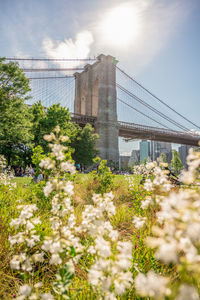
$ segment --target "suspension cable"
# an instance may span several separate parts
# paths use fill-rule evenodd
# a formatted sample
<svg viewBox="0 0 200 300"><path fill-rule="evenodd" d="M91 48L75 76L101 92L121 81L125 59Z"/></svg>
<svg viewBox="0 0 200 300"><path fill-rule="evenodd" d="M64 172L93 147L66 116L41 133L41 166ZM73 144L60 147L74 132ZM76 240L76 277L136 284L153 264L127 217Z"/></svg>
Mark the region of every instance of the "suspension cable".
<svg viewBox="0 0 200 300"><path fill-rule="evenodd" d="M115 85L121 89L119 90L121 90L137 101L141 103L141 104L145 106L160 116L165 119L169 122L180 128L180 129L185 131L189 131L189 129L173 120L167 116L150 105L140 98L136 96L129 91L118 84Z"/></svg>
<svg viewBox="0 0 200 300"><path fill-rule="evenodd" d="M178 115L191 124L199 129L200 129L200 126L199 126L181 114L173 108L167 104L162 100L159 98L149 90L146 88L141 84L129 75L124 71L117 66L116 67L117 69L139 86L153 97L172 111Z"/></svg>
<svg viewBox="0 0 200 300"><path fill-rule="evenodd" d="M150 117L144 113L132 106L121 99L119 98L116 99L121 102L127 106L138 112L149 119L162 126L166 128L167 129L172 130L172 129L165 125L161 123Z"/></svg>

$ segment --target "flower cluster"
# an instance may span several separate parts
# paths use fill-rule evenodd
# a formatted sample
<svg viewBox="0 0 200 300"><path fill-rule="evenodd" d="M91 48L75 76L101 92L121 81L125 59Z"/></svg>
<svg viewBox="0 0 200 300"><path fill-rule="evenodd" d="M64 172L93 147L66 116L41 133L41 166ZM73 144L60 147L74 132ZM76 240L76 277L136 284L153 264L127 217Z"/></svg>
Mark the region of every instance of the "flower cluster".
<svg viewBox="0 0 200 300"><path fill-rule="evenodd" d="M50 217L52 231L52 235L50 237L46 237L42 246L43 250L51 253L50 264L59 265L63 263L62 258L69 254L72 248L74 248L76 253L80 253L82 250L82 246L78 237L75 232L76 224L73 205L72 204L71 197L74 192L74 187L69 175L75 173L75 168L72 162L68 161L65 161L65 155L64 151L68 148L60 144L60 142L65 142L69 140L69 138L64 136L59 136L60 130L58 126L55 130L56 134L52 133L43 137L47 140L53 142L50 146L51 150L51 155L40 162L40 166L52 171L52 172L43 190L46 197L51 197L52 201L51 218Z"/></svg>
<svg viewBox="0 0 200 300"><path fill-rule="evenodd" d="M115 229L114 231L110 222L106 220L105 216L112 217L115 213L115 207L113 203L114 196L112 192L108 193L106 193L102 196L101 194L94 194L92 199L94 204L95 205L86 205L85 209L82 214L82 220L81 227L78 229L87 232L93 237L106 234L107 235L113 240L114 240L118 237L118 233Z"/></svg>
<svg viewBox="0 0 200 300"><path fill-rule="evenodd" d="M89 270L88 279L90 283L99 296L104 297L104 299L117 299L116 296L119 295L123 295L126 291L126 289L130 288L133 281L132 277L132 273L128 270L131 266L132 250L132 246L131 242L124 242L118 241L116 247L117 253L114 258L111 248L111 242L107 241L100 235L95 241L94 249L96 256L95 262Z"/></svg>
<svg viewBox="0 0 200 300"><path fill-rule="evenodd" d="M140 217L134 216L133 222L134 226L138 229L141 229L144 225L147 219L145 218L147 217Z"/></svg>
<svg viewBox="0 0 200 300"><path fill-rule="evenodd" d="M181 190L179 193L171 193L168 197L164 197L160 203L161 210L157 214L158 220L162 225L162 229L159 227L153 227L153 232L156 237L148 237L148 244L152 247L157 247L156 257L166 263L172 262L187 265L188 267L188 271L200 272L199 268L200 256L198 249L200 245L200 195L194 191Z"/></svg>
<svg viewBox="0 0 200 300"><path fill-rule="evenodd" d="M35 283L34 287L29 286L31 285L26 284L22 286L21 285L19 289L18 296L14 299L19 300L23 300L27 299L32 300L40 300L38 299L45 300L54 300L54 298L52 294L50 293L40 293L39 290L42 286L42 283L40 282L36 284Z"/></svg>
<svg viewBox="0 0 200 300"><path fill-rule="evenodd" d="M153 271L149 271L146 275L139 273L134 280L136 291L140 296L145 297L152 297L156 299L162 299L166 296L168 296L171 294L171 290L169 289L167 285L169 284L169 279L154 273Z"/></svg>
<svg viewBox="0 0 200 300"><path fill-rule="evenodd" d="M181 176L181 180L186 184L192 184L194 183L199 184L200 176L200 152L195 152L191 147L189 150L189 154L187 157L187 159L188 171L183 171Z"/></svg>
<svg viewBox="0 0 200 300"><path fill-rule="evenodd" d="M115 215L115 207L113 201L114 196L113 196L112 192L102 195L98 194L93 194L93 205L87 205L82 215L82 220L81 227L78 229L88 233L94 240L94 242L87 251L95 257L95 262L88 271L88 279L93 288L99 296L104 296L104 299L116 299L115 295L121 295L125 293L126 289L130 288L132 281L132 273L128 271L131 265L132 251L132 242L126 242L118 241L118 232L114 230L108 218ZM112 248L115 247L115 254L113 253Z"/></svg>
<svg viewBox="0 0 200 300"><path fill-rule="evenodd" d="M135 165L133 168L133 174L138 175L149 176L149 168L148 170L147 165L141 164L139 165Z"/></svg>
<svg viewBox="0 0 200 300"><path fill-rule="evenodd" d="M37 234L36 230L36 226L41 223L39 217L35 217L34 214L37 210L37 206L34 204L30 205L20 205L16 208L21 209L20 214L18 218L12 219L10 226L20 230L14 235L9 237L9 241L11 246L18 244L24 244L24 251L17 255L14 255L10 263L11 268L16 270L20 270L30 272L32 271L33 267L32 268L33 263L43 261L43 257L44 253L35 253L31 255L28 255L26 249L29 248L33 248L40 240L40 235Z"/></svg>
<svg viewBox="0 0 200 300"><path fill-rule="evenodd" d="M146 167L149 172L150 175L151 173L151 178L147 178L145 181L144 185L144 189L148 191L152 191L157 188L158 189L163 192L168 192L172 188L172 184L170 182L167 176L167 175L169 171L164 169L164 171L161 167L167 167L167 164L163 163L160 163L160 166L155 162L150 162L152 163L147 163Z"/></svg>
<svg viewBox="0 0 200 300"><path fill-rule="evenodd" d="M16 183L11 182L11 181L14 177L14 173L12 172L10 168L7 168L5 171L4 168L6 168L6 160L4 156L2 155L0 155L0 185L4 185L9 187L9 189L12 189L16 187Z"/></svg>
<svg viewBox="0 0 200 300"><path fill-rule="evenodd" d="M153 236L147 238L147 245L156 249L155 255L157 259L165 263L172 263L176 265L178 272L186 272L198 281L200 270L199 266L200 262L200 194L198 189L187 189L185 187L177 192L172 192L167 196L157 197L159 202L160 210L157 214L158 225L152 227ZM184 174L185 183L188 182L188 178L192 178L192 182L195 183L199 178L200 157L200 153L196 153L191 149L188 157L189 169ZM186 289L184 285L180 289L180 293L177 299L182 299L183 291ZM194 295L197 295L195 288L191 287ZM198 297L194 296L194 299L199 299Z"/></svg>

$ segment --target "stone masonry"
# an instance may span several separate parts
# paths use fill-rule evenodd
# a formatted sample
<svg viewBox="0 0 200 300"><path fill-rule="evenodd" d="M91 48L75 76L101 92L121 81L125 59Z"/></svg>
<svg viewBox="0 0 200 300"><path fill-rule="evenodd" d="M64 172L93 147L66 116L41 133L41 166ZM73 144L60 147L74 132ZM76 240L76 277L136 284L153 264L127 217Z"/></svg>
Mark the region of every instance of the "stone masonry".
<svg viewBox="0 0 200 300"><path fill-rule="evenodd" d="M118 162L119 157L118 138L119 129L117 124L116 89L116 75L115 60L111 55L106 56L102 54L98 56L98 61L91 65L87 64L84 68L84 71L80 73L75 73L75 94L74 113L79 114L98 117L95 126L95 131L99 134L99 138L97 146L99 150L101 159Z"/></svg>

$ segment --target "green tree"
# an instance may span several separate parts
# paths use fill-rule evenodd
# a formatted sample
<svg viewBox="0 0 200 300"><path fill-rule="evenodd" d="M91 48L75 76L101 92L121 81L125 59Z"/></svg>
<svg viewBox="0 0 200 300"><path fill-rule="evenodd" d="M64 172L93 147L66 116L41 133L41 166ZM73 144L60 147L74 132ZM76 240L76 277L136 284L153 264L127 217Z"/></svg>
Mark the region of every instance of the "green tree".
<svg viewBox="0 0 200 300"><path fill-rule="evenodd" d="M0 153L4 155L7 159L9 165L13 162L11 161L17 158L15 157L25 150L25 151L29 148L31 140L31 135L30 131L31 127L31 116L29 107L24 103L27 98L27 94L30 89L29 86L29 81L19 67L18 64L12 62L8 63L5 62L6 59L0 58Z"/></svg>
<svg viewBox="0 0 200 300"><path fill-rule="evenodd" d="M65 135L69 136L70 140L72 140L73 141L77 134L78 128L79 126L71 121L71 117L70 114L69 109L63 107L59 104L54 104L47 108L44 107L40 101L33 105L31 109L33 116L33 128L32 130L34 138L33 137L34 145L35 146L41 145L43 148L45 153L49 152L48 144L43 138L44 134L48 134L54 130L57 125L59 125L62 134Z"/></svg>
<svg viewBox="0 0 200 300"><path fill-rule="evenodd" d="M167 158L166 154L162 152L159 158L159 161L163 163L167 163Z"/></svg>
<svg viewBox="0 0 200 300"><path fill-rule="evenodd" d="M97 193L99 193L103 194L112 190L113 184L114 175L112 173L110 169L107 165L107 160L102 160L98 157L97 157L93 159L94 163L96 163L98 166L98 170L92 172L93 176L93 179L98 182L98 186L96 190Z"/></svg>
<svg viewBox="0 0 200 300"><path fill-rule="evenodd" d="M37 177L40 173L40 169L39 164L41 161L41 160L45 158L45 156L43 152L43 150L41 146L38 146L33 149L32 161L35 166L36 171L36 175Z"/></svg>
<svg viewBox="0 0 200 300"><path fill-rule="evenodd" d="M179 173L181 170L182 168L183 170L183 165L179 156L179 153L175 150L173 150L172 154L172 158L171 163L170 165L173 170L175 173Z"/></svg>
<svg viewBox="0 0 200 300"><path fill-rule="evenodd" d="M94 134L94 130L90 124L86 124L86 125L83 129L79 126L78 131L76 136L73 141L72 139L71 147L75 150L72 156L76 163L79 163L82 167L84 166L85 167L90 166L93 162L93 160L96 156L98 152L96 148L96 142L98 138L98 134Z"/></svg>
<svg viewBox="0 0 200 300"><path fill-rule="evenodd" d="M33 139L35 147L39 145L43 147L45 153L47 154L49 150L47 142L43 139L43 135L51 133L58 124L60 126L61 134L66 135L70 138L71 143L70 146L70 150L72 153L72 157L76 162L83 166L88 166L93 163L93 159L98 153L95 146L98 135L94 133L94 130L90 124L88 124L83 128L71 121L71 116L68 108L63 107L59 104L54 104L47 109L43 106L41 102L38 102L33 105L31 109L33 116L33 123L32 132L34 137Z"/></svg>
<svg viewBox="0 0 200 300"><path fill-rule="evenodd" d="M43 123L46 117L46 113L45 108L42 104L41 101L37 101L39 102L33 104L31 108L32 117L33 127L32 125L33 142L34 146L36 146L40 144L43 139L44 131L43 126L42 122Z"/></svg>

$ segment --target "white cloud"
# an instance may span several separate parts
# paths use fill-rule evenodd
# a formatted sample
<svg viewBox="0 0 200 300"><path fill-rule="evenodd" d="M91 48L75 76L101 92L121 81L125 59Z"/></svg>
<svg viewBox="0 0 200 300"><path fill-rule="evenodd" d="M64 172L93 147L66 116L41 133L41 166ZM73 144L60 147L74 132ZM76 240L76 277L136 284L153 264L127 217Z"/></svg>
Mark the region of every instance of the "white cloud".
<svg viewBox="0 0 200 300"><path fill-rule="evenodd" d="M63 41L58 41L56 42L49 38L47 38L43 40L43 49L46 53L47 57L55 59L56 58L88 58L89 55L91 50L91 46L93 42L93 36L91 32L86 30L79 32L76 36L75 40L74 42L72 38L66 39L62 42ZM58 61L57 64L61 64ZM78 63L75 64L78 65Z"/></svg>

